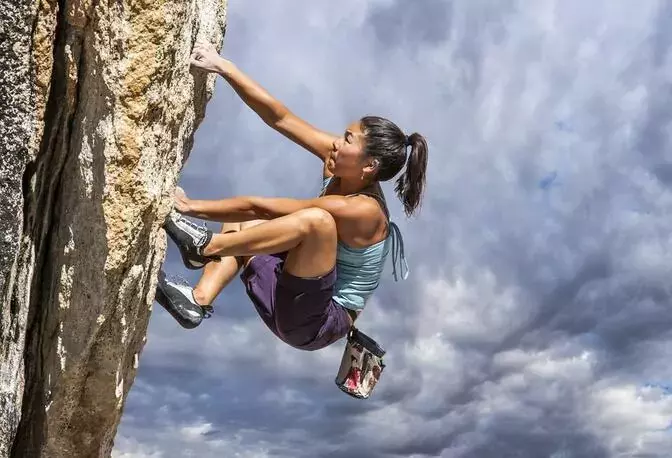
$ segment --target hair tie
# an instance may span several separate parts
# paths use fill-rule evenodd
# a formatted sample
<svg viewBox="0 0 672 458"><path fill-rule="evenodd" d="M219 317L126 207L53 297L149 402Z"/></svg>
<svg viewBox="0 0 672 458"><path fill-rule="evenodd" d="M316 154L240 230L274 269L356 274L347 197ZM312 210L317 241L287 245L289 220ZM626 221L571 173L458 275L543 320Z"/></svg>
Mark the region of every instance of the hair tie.
<svg viewBox="0 0 672 458"><path fill-rule="evenodd" d="M412 140L411 142L410 136L407 136L405 142L405 146L407 147L412 145Z"/></svg>

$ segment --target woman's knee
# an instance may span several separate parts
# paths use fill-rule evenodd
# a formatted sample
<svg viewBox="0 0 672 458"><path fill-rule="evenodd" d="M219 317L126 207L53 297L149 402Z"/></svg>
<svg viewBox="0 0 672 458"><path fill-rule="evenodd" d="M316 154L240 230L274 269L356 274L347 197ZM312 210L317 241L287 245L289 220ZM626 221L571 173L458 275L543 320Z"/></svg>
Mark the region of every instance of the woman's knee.
<svg viewBox="0 0 672 458"><path fill-rule="evenodd" d="M334 235L336 234L336 224L332 215L328 211L316 207L305 209L297 212L297 216L302 223L304 230L309 233L316 233Z"/></svg>

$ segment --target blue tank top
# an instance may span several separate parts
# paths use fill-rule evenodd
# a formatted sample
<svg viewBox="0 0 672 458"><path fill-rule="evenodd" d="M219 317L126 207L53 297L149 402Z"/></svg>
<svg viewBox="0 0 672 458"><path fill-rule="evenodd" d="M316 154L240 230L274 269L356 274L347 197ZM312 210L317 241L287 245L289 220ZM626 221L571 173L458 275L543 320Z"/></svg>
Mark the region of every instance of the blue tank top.
<svg viewBox="0 0 672 458"><path fill-rule="evenodd" d="M388 212L383 196L377 194L361 193L376 198L383 208L388 218L389 229L388 235L384 240L364 248L355 248L347 246L339 240L337 247L336 269L337 279L334 291L333 300L340 305L346 308L357 311L363 310L369 298L378 286L388 254L392 250L393 271L394 279L398 282L397 269L397 263L399 262L403 280L407 278L409 271L404 252L403 238L397 225L390 221ZM324 195L327 187L331 181L331 177L323 179L322 191L320 195Z"/></svg>

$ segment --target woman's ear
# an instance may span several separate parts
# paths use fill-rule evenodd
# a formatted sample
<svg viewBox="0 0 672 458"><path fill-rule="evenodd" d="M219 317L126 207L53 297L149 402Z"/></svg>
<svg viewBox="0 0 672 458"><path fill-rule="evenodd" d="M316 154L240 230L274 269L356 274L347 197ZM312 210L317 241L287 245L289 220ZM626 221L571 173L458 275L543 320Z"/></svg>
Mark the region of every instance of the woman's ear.
<svg viewBox="0 0 672 458"><path fill-rule="evenodd" d="M376 173L380 164L380 161L374 157L365 168L365 171L369 173Z"/></svg>

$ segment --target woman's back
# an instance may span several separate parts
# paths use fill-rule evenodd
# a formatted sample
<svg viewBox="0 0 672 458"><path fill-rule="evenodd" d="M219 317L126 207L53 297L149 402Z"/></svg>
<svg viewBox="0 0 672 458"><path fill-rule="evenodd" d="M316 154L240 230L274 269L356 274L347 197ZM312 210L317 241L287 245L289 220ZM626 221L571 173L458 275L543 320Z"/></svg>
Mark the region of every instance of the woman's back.
<svg viewBox="0 0 672 458"><path fill-rule="evenodd" d="M395 238L399 237L398 243L401 243L400 234L395 230L390 231L389 214L384 196L378 184L373 192L361 192L356 194L366 195L376 199L385 215L388 227L385 238L365 247L350 247L339 238L338 242L336 263L337 279L334 294L334 301L351 310L361 311L365 306L367 301L379 285L380 278L384 269L385 262ZM333 177L325 177L323 182L321 195L325 195L328 186Z"/></svg>
<svg viewBox="0 0 672 458"><path fill-rule="evenodd" d="M367 248L351 248L339 241L337 249L337 258L336 262L337 278L335 288L334 301L349 309L356 310L362 310L365 306L368 299L378 287L388 253L390 248L391 238L387 237L386 239Z"/></svg>

